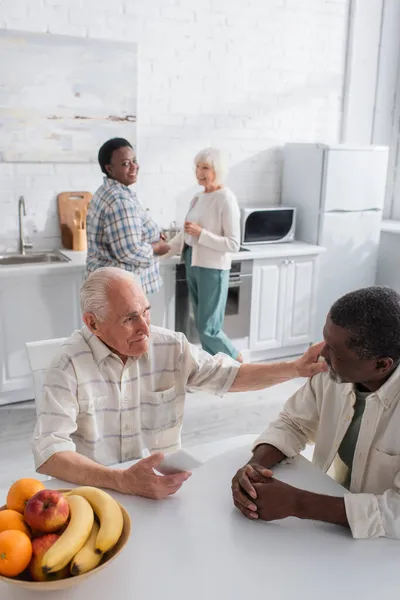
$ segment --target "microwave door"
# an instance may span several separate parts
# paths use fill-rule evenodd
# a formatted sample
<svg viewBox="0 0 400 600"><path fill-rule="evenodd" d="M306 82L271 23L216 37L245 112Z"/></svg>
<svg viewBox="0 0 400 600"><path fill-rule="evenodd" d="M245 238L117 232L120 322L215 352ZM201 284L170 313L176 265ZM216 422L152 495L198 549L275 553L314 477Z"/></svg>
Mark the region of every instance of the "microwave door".
<svg viewBox="0 0 400 600"><path fill-rule="evenodd" d="M268 210L264 211L254 211L246 219L244 234L244 244L257 244L274 243L283 241L287 241L293 227L293 210Z"/></svg>

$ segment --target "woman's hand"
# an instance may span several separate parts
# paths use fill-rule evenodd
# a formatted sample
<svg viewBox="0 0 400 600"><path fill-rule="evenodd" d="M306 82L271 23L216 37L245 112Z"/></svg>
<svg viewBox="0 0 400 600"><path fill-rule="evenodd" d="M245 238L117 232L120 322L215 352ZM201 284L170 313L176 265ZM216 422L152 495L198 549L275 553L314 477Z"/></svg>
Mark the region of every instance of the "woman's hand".
<svg viewBox="0 0 400 600"><path fill-rule="evenodd" d="M184 225L184 232L194 237L199 238L201 234L202 230L202 227L195 223L188 221L186 221Z"/></svg>
<svg viewBox="0 0 400 600"><path fill-rule="evenodd" d="M151 244L153 249L154 254L158 256L162 256L168 253L170 249L170 245L162 239L160 237L160 240Z"/></svg>

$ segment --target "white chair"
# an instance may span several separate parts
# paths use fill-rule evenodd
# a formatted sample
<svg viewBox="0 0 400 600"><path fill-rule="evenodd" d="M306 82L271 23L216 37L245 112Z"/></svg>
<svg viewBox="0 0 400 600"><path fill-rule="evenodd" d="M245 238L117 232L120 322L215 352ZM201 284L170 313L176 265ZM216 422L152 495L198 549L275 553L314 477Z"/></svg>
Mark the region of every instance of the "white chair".
<svg viewBox="0 0 400 600"><path fill-rule="evenodd" d="M67 338L58 338L56 339L46 340L34 342L28 342L25 344L32 373L34 384L35 401L39 397L42 392L43 380L43 371L47 369L60 346Z"/></svg>
<svg viewBox="0 0 400 600"><path fill-rule="evenodd" d="M34 383L34 389L35 401L42 394L43 384L43 373L49 366L59 347L68 338L60 338L34 342L29 342L25 343ZM48 481L52 479L50 476L38 474L36 471L30 475L33 477L42 481ZM30 476L26 472L24 476Z"/></svg>

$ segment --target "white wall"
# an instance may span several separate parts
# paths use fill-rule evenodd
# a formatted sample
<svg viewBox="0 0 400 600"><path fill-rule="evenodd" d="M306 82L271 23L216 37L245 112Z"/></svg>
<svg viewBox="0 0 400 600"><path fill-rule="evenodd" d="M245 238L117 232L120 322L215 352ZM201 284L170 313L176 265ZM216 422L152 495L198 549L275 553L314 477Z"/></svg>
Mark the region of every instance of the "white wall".
<svg viewBox="0 0 400 600"><path fill-rule="evenodd" d="M232 169L228 182L237 194L241 205L260 205L278 203L280 193L280 146L287 141L337 141L340 129L349 0L0 0L0 27L14 29L139 42L138 156L141 167L138 191L145 206L149 207L161 225L167 226L173 218L180 222L193 191L192 157L200 148L213 144L227 151ZM28 213L32 215L38 231L34 239L35 246L51 246L59 244L56 199L57 192L69 190L95 190L102 180L97 166L77 165L0 164L0 244L15 248L18 229L17 210L18 195L25 194Z"/></svg>
<svg viewBox="0 0 400 600"><path fill-rule="evenodd" d="M373 142L382 144L386 144L390 146L387 187L384 211L384 218L400 219L400 149L399 145L400 135L400 14L400 2L396 0L384 0L379 65L379 77L377 83L377 94Z"/></svg>
<svg viewBox="0 0 400 600"><path fill-rule="evenodd" d="M377 84L379 69L379 53L381 38L382 23L384 0L351 0L350 12L345 94L341 141L350 143L363 144L368 144L372 143L376 105Z"/></svg>
<svg viewBox="0 0 400 600"><path fill-rule="evenodd" d="M348 49L345 82L344 108L342 122L341 141L350 143L388 145L390 149L387 186L384 210L384 218L400 218L400 184L399 171L400 157L398 144L400 107L399 94L396 85L400 86L399 68L400 60L400 0L351 0L349 24Z"/></svg>

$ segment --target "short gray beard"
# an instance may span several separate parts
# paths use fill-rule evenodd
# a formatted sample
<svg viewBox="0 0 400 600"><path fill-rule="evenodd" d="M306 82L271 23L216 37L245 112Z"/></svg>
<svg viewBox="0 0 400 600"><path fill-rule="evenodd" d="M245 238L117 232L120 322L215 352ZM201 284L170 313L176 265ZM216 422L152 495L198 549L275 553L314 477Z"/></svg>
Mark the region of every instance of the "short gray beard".
<svg viewBox="0 0 400 600"><path fill-rule="evenodd" d="M329 368L329 375L333 382L334 381L336 383L341 384L345 383L343 379L330 367Z"/></svg>

